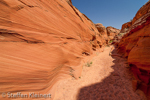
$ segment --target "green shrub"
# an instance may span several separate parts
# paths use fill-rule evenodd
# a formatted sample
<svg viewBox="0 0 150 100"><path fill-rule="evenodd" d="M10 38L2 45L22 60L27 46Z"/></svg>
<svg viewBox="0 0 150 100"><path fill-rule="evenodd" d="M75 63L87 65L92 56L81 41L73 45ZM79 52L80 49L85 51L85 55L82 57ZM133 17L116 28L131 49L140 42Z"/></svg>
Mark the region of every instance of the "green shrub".
<svg viewBox="0 0 150 100"><path fill-rule="evenodd" d="M86 66L89 67L93 64L93 62L89 62L91 63L87 62Z"/></svg>
<svg viewBox="0 0 150 100"><path fill-rule="evenodd" d="M114 40L110 40L109 43L112 43L113 41Z"/></svg>

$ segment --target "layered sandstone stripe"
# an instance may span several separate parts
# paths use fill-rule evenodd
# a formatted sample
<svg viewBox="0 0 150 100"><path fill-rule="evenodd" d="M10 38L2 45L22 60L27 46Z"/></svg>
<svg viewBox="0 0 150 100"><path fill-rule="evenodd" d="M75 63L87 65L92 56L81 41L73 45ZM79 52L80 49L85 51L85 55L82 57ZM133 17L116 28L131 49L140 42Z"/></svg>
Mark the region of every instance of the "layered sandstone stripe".
<svg viewBox="0 0 150 100"><path fill-rule="evenodd" d="M92 54L92 51L103 47L106 43L106 42L102 35L98 31L94 23L83 14L76 8L72 5L71 0L0 0L0 94L4 92L6 93L9 92L14 93L18 92L27 93L31 92L47 94L47 93L51 93L53 99L54 96L54 91L57 84L61 80L71 76L77 78L80 76L82 69L82 59L86 56ZM3 100L2 96L0 96L0 99ZM16 99L21 100L21 97Z"/></svg>

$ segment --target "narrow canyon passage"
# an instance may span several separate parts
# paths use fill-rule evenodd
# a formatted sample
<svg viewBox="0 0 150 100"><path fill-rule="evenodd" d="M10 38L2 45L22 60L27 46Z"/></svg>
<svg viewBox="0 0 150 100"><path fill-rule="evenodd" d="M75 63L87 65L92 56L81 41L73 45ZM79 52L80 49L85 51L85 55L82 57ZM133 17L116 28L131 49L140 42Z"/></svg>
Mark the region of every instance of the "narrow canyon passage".
<svg viewBox="0 0 150 100"><path fill-rule="evenodd" d="M27 100L50 100L146 100L150 100L150 25L150 0L141 0L138 2L135 0L129 3L128 1L98 0L93 1L73 0L0 0L0 76L0 100L24 100L26 96ZM113 48L113 43L118 48ZM19 96L22 94L26 95L25 97ZM30 93L36 94L31 97Z"/></svg>
<svg viewBox="0 0 150 100"><path fill-rule="evenodd" d="M90 67L84 66L83 65L83 69L81 77L77 80L72 78L64 80L59 84L56 91L55 98L54 100L146 100L146 98L143 93L139 90L138 89L135 93L133 90L132 85L132 75L128 66L125 58L121 58L121 56L115 52L118 50L114 49L113 48L112 55L113 56L109 56L109 53L112 47L105 47L105 51L100 53L96 52L96 56L91 60L92 63Z"/></svg>

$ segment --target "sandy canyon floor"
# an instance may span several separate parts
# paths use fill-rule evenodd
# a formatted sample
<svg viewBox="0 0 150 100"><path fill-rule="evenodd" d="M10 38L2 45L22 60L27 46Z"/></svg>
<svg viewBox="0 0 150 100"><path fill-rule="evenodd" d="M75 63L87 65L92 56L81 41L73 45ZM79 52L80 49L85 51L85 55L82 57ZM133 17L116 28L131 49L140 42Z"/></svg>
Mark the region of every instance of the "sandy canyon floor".
<svg viewBox="0 0 150 100"><path fill-rule="evenodd" d="M128 66L126 59L121 57L122 56L116 53L117 49L113 49L112 54L112 56L109 55L110 49L111 51L112 46L105 48L104 52L97 52L95 57L93 57L91 61L92 63L90 67L86 66L86 62L85 65L84 67L83 65L83 69L81 77L77 80L73 78L68 79L61 81L57 88L56 93L54 100L146 100L146 98L144 94L139 90L138 90L134 92L132 88L132 75Z"/></svg>

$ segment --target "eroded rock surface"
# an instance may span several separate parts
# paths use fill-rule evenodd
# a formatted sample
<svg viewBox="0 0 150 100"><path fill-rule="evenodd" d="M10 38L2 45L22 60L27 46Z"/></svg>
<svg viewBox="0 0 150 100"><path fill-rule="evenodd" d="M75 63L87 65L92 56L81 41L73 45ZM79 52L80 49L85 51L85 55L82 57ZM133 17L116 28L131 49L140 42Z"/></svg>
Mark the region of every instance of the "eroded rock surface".
<svg viewBox="0 0 150 100"><path fill-rule="evenodd" d="M114 40L116 38L114 37L118 37L118 35L120 32L120 30L110 26L106 28L105 29L105 25L104 27L101 23L98 23L94 25L96 26L98 30L102 35L105 39L107 44L109 44L110 40Z"/></svg>
<svg viewBox="0 0 150 100"><path fill-rule="evenodd" d="M109 35L110 40L113 40L115 36L119 34L120 32L120 30L110 26L106 28L107 32L108 37Z"/></svg>
<svg viewBox="0 0 150 100"><path fill-rule="evenodd" d="M129 27L128 32L125 36L124 34L124 36L119 44L119 51L123 53L125 57L128 57L128 62L131 67L131 69L134 75L135 80L133 80L133 87L135 91L138 88L142 90L148 96L150 96L150 1L149 1L142 7L140 9L137 13L135 17L133 18L132 25Z"/></svg>
<svg viewBox="0 0 150 100"><path fill-rule="evenodd" d="M107 30L106 30L105 26L104 26L100 23L99 23L95 24L95 25L98 30L102 35L105 39L106 40L106 44L108 44L110 40L107 34Z"/></svg>
<svg viewBox="0 0 150 100"><path fill-rule="evenodd" d="M127 33L129 28L132 24L132 21L126 23L125 22L122 26L120 33Z"/></svg>

